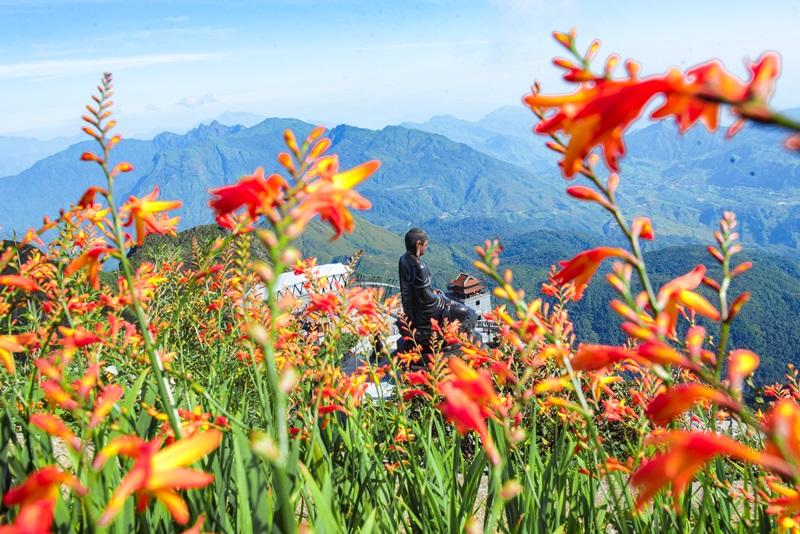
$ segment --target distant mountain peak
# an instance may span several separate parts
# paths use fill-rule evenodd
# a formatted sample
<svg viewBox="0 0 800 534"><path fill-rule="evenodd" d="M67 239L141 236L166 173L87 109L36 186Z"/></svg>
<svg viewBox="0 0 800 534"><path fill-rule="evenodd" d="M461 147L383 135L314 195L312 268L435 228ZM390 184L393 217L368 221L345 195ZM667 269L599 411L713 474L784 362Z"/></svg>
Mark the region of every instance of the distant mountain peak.
<svg viewBox="0 0 800 534"><path fill-rule="evenodd" d="M236 133L245 128L240 125L230 126L226 126L215 120L208 124L201 124L185 134L186 139L194 141L207 139L215 137L222 137Z"/></svg>

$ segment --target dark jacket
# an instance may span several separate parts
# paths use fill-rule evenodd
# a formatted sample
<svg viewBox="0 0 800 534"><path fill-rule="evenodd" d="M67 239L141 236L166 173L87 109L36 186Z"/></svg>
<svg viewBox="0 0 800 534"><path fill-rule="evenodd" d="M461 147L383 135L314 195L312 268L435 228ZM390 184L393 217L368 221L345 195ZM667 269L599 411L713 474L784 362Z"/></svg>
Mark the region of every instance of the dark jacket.
<svg viewBox="0 0 800 534"><path fill-rule="evenodd" d="M403 311L410 325L415 328L429 329L431 318L438 315L444 309L444 298L434 292L431 286L431 278L427 267L421 258L407 252L399 259L399 276L401 296Z"/></svg>

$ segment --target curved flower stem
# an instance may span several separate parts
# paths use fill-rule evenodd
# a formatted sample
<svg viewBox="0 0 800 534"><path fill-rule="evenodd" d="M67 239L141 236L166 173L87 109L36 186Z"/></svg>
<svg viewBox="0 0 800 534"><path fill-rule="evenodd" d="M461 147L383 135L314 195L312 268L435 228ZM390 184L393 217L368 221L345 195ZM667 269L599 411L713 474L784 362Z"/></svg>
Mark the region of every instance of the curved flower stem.
<svg viewBox="0 0 800 534"><path fill-rule="evenodd" d="M173 394L164 372L163 363L156 353L154 340L149 329L149 321L137 296L131 266L126 253L126 241L122 229L121 218L113 197L114 177L108 166L110 151L109 142L106 137L106 133L113 126L113 122L104 123L105 119L95 113L97 120L95 124L97 133L92 135L101 147L103 153L99 164L107 181L108 189L103 193L108 204L113 223L113 235L117 246L121 270L126 281L134 310L141 333L144 346L152 367L163 406L168 418L176 439L181 439L183 434ZM110 105L108 99L111 88L111 75L105 75L100 90L99 111Z"/></svg>
<svg viewBox="0 0 800 534"><path fill-rule="evenodd" d="M176 439L181 439L183 434L172 391L165 375L163 363L156 353L155 344L149 329L149 321L135 293L135 284L130 263L125 252L125 241L121 226L119 214L113 200L113 180L104 161L101 165L109 183L108 192L106 196L111 212L116 240L119 251L120 266L127 284L134 310L140 329L144 346L152 367L163 405ZM105 162L107 161L108 149L104 147Z"/></svg>

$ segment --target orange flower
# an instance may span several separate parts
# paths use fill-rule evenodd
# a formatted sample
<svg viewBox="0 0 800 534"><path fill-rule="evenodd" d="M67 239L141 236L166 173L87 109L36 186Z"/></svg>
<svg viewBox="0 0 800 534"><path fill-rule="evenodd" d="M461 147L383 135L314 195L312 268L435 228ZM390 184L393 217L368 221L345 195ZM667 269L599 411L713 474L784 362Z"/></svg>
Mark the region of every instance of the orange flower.
<svg viewBox="0 0 800 534"><path fill-rule="evenodd" d="M373 160L346 171L339 172L338 156L328 156L318 160L310 175L320 177L306 187L308 195L300 206L300 220L304 223L317 215L332 226L336 232L334 239L340 237L343 232L352 232L354 228L354 222L353 217L348 208L363 210L371 208L371 203L359 194L353 188L376 172L380 166L380 162Z"/></svg>
<svg viewBox="0 0 800 534"><path fill-rule="evenodd" d="M49 435L61 438L76 451L80 451L81 447L80 439L71 432L63 421L58 416L47 413L35 413L30 416L30 423L35 426L41 429Z"/></svg>
<svg viewBox="0 0 800 534"><path fill-rule="evenodd" d="M459 433L464 434L470 431L476 431L481 439L483 447L490 461L496 465L500 462L499 454L490 436L486 422L487 417L492 413L492 409L500 405L500 400L495 393L489 373L484 370L480 372L472 368L458 358L450 358L449 363L450 369L453 375L451 379L439 384L439 390L445 397L439 408L447 419L453 423Z"/></svg>
<svg viewBox="0 0 800 534"><path fill-rule="evenodd" d="M718 60L713 60L690 69L686 73L686 79L680 86L680 90L667 94L664 104L652 114L652 118L674 116L681 131L685 131L699 120L704 122L709 130L714 131L718 127L719 101L731 103L736 111L743 115L749 115L747 107L754 108L753 104L761 104L768 99L774 89L774 82L780 72L780 57L772 51L761 56L757 63L751 64L750 69L752 77L748 84L734 77Z"/></svg>
<svg viewBox="0 0 800 534"><path fill-rule="evenodd" d="M728 368L728 376L731 387L736 391L741 391L744 379L749 376L755 371L759 364L760 360L757 354L745 349L739 349L737 350L732 350L729 355Z"/></svg>
<svg viewBox="0 0 800 534"><path fill-rule="evenodd" d="M305 310L306 315L307 314L318 312L329 315L334 314L339 306L339 298L334 292L324 293L325 294L314 293L309 296L309 303Z"/></svg>
<svg viewBox="0 0 800 534"><path fill-rule="evenodd" d="M137 245L142 246L145 236L151 233L162 235L174 235L179 218L175 217L170 219L156 216L168 210L180 208L183 202L178 201L162 201L156 200L160 189L156 186L153 191L141 199L131 196L128 201L120 210L129 214L128 219L123 225L127 226L134 225L137 238Z"/></svg>
<svg viewBox="0 0 800 534"><path fill-rule="evenodd" d="M631 476L631 483L640 488L635 508L640 511L655 495L661 489L670 484L675 510L679 511L683 492L698 470L717 455L723 455L758 464L763 455L729 438L717 434L680 431L671 431L667 432L656 432L647 439L650 445L668 445L670 449L645 461Z"/></svg>
<svg viewBox="0 0 800 534"><path fill-rule="evenodd" d="M736 407L736 403L726 395L707 386L695 383L691 384L685 383L670 388L656 396L647 407L646 414L655 425L665 425L686 411L698 402L709 401L732 409Z"/></svg>
<svg viewBox="0 0 800 534"><path fill-rule="evenodd" d="M618 346L597 345L591 344L581 343L575 355L569 362L574 370L591 371L597 370L628 359L636 359L636 353Z"/></svg>
<svg viewBox="0 0 800 534"><path fill-rule="evenodd" d="M51 532L55 506L54 502L46 500L42 500L27 504L22 506L13 523L8 525L0 525L0 534L46 534Z"/></svg>
<svg viewBox="0 0 800 534"><path fill-rule="evenodd" d="M656 364L665 366L676 365L686 368L694 368L693 364L683 355L667 344L656 340L651 340L640 344L637 349L640 358L651 364Z"/></svg>
<svg viewBox="0 0 800 534"><path fill-rule="evenodd" d="M778 516L778 524L788 532L795 534L800 530L800 491L789 487L772 480L767 482L768 486L776 496L769 499L769 505L767 509L767 513Z"/></svg>
<svg viewBox="0 0 800 534"><path fill-rule="evenodd" d="M15 505L22 505L13 524L6 526L0 526L0 534L42 534L50 532L57 498L59 493L59 486L66 485L81 495L85 494L86 490L75 477L56 468L48 466L40 469L29 475L23 483L10 489L3 497L3 504L8 507Z"/></svg>
<svg viewBox="0 0 800 534"><path fill-rule="evenodd" d="M774 403L767 414L765 422L765 429L772 438L767 445L765 452L780 459L780 452L773 442L777 440L783 442L786 452L792 457L785 459L795 466L800 465L800 405L790 399L781 399Z"/></svg>
<svg viewBox="0 0 800 534"><path fill-rule="evenodd" d="M598 247L580 253L568 261L564 261L560 262L561 270L556 273L555 278L556 282L562 285L572 281L575 287L575 294L573 298L576 301L581 299L584 291L592 277L599 267L603 260L609 257L620 257L631 263L635 263L636 259L623 249L607 247Z"/></svg>
<svg viewBox="0 0 800 534"><path fill-rule="evenodd" d="M51 404L68 410L74 410L80 405L63 389L59 383L53 380L46 380L41 385L42 390L44 391L45 397Z"/></svg>
<svg viewBox="0 0 800 534"><path fill-rule="evenodd" d="M40 469L29 475L23 483L10 489L3 497L4 506L24 505L44 500L54 502L59 493L58 487L63 484L70 487L82 496L87 491L74 476L64 472L55 467L48 466Z"/></svg>
<svg viewBox="0 0 800 534"><path fill-rule="evenodd" d="M121 509L126 499L135 492L139 498L139 510L144 509L150 496L154 497L167 507L175 521L185 525L189 519L188 506L175 489L203 488L214 480L213 475L185 467L194 463L217 448L222 438L222 433L217 430L209 430L178 441L160 450L162 440L158 438L146 443L136 436L120 436L112 440L95 458L94 467L99 469L110 456L120 454L135 458L134 466L122 480L97 523L102 526L107 526Z"/></svg>
<svg viewBox="0 0 800 534"><path fill-rule="evenodd" d="M250 219L255 220L259 215L268 213L283 201L283 195L289 184L279 174L271 174L268 178L264 178L264 169L260 167L251 175L242 177L237 183L209 190L209 193L217 197L209 201L209 206L214 209L218 218L229 214L246 205Z"/></svg>
<svg viewBox="0 0 800 534"><path fill-rule="evenodd" d="M633 220L631 228L632 234L635 236L645 240L653 240L655 237L651 220L647 217L638 217Z"/></svg>
<svg viewBox="0 0 800 534"><path fill-rule="evenodd" d="M10 374L14 373L15 369L15 365L13 353L24 351L25 347L19 343L19 336L11 335L0 335L0 360L6 368L7 372Z"/></svg>
<svg viewBox="0 0 800 534"><path fill-rule="evenodd" d="M29 292L37 290L38 288L35 282L25 277L18 275L0 275L0 286L4 286L18 289Z"/></svg>
<svg viewBox="0 0 800 534"><path fill-rule="evenodd" d="M664 284L658 292L657 301L666 319L666 328L668 333L674 334L680 306L685 306L713 320L719 320L721 314L706 299L694 291L703 281L706 270L704 265L697 265L693 270Z"/></svg>
<svg viewBox="0 0 800 534"><path fill-rule="evenodd" d="M84 268L88 268L88 277L92 287L99 290L99 274L102 264L100 257L104 254L115 251L114 248L103 246L95 246L86 251L70 263L65 270L66 276L70 276L79 270Z"/></svg>
<svg viewBox="0 0 800 534"><path fill-rule="evenodd" d="M552 135L562 132L569 137L561 164L564 175L569 178L584 170L584 160L595 147L601 146L607 166L613 171L619 171L618 158L624 154L623 133L642 113L647 104L655 97L661 95L665 97L665 103L652 114L652 118L675 117L682 132L701 119L711 131L717 128L720 102L729 102L740 116L763 120L768 113L765 102L772 92L774 81L779 71L779 57L773 53L767 53L751 66L751 79L749 83L742 82L727 72L719 62L713 61L688 70L685 75L675 68L664 74L640 79L638 75L639 66L631 60L626 62L627 78L611 79L612 71L618 60L618 56L610 56L603 75L594 74L586 67L558 58L553 62L566 70L564 77L566 81L579 84L577 92L563 95L540 95L537 85L523 100L542 119L535 129L536 133ZM556 108L555 114L545 117L545 110ZM588 58L594 55L596 47L593 43ZM734 133L741 123L736 123L729 133ZM565 40L555 37L563 44Z"/></svg>
<svg viewBox="0 0 800 534"><path fill-rule="evenodd" d="M122 387L116 384L112 384L105 387L95 400L95 405L91 417L88 428L91 429L97 426L110 412L117 401L122 398L123 392Z"/></svg>
<svg viewBox="0 0 800 534"><path fill-rule="evenodd" d="M558 108L557 113L542 120L534 129L541 134L553 134L562 131L570 137L561 166L565 177L571 178L581 169L584 159L595 146L602 145L607 166L614 171L619 171L618 159L625 151L622 136L625 129L641 115L646 104L657 94L669 91L671 84L669 77L653 77L639 82L632 76L624 80L598 79L589 81L578 91L569 95L549 96L532 93L523 99L530 108Z"/></svg>

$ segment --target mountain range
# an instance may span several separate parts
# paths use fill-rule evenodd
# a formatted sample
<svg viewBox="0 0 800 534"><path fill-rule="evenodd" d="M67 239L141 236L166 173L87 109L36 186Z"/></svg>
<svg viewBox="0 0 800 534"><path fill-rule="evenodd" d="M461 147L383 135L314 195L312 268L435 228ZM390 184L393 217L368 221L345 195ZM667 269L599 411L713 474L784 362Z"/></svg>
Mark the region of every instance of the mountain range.
<svg viewBox="0 0 800 534"><path fill-rule="evenodd" d="M378 131L340 125L329 132L333 145L330 152L337 153L344 168L375 158L383 162L380 171L360 188L373 204L373 209L365 213L366 219L388 228L399 229L431 220L454 220L476 216L500 220L519 220L532 227L550 226L558 219L567 227L580 227L592 211L586 206L573 206L563 195L560 182L502 161L442 136L392 125ZM159 186L162 198L182 200L185 205L176 213L182 216L182 228L212 221L207 205L209 188L231 183L262 165L269 172L279 170L274 156L283 149L282 132L291 127L300 138L309 133L313 126L295 119L266 119L253 127L225 126L217 122L201 126L183 135L165 133L148 140L123 140L115 149L113 157L133 163L134 171L120 177L116 184L118 200L131 195L141 196ZM95 147L94 141L85 141L44 159L17 175L0 179L0 197L20 200L0 206L0 224L5 235L38 224L44 214L53 213L75 201L88 186L103 183L98 167L79 162L80 154Z"/></svg>
<svg viewBox="0 0 800 534"><path fill-rule="evenodd" d="M344 168L374 158L382 161L381 170L359 188L375 205L364 217L375 224L398 232L411 225L424 225L435 235L459 234L458 238L473 243L492 236L508 236L544 228L587 232L612 242L618 235L602 210L570 200L563 192L566 185L555 164L559 156L545 149L543 139L530 133L536 118L521 106L502 108L475 122L444 116L435 117L428 122L370 130L341 124L330 131L333 153L338 153ZM737 211L744 241L795 256L800 248L800 158L782 148L783 133L763 128L746 128L730 141L696 127L680 137L671 123L661 121L627 135L628 155L623 158L619 199L626 214L651 216L661 246L708 239L723 210ZM215 121L182 134L162 133L149 140L126 139L114 150L113 157L133 163L135 171L118 179L117 199L144 195L159 185L162 198L183 200L182 229L211 221L207 189L233 182L259 166L276 172L275 155L283 149L282 131L290 127L303 137L313 125L293 119L269 118L251 126L227 126ZM74 202L86 187L103 182L98 168L79 161L80 153L95 146L87 140L42 159L16 175L0 179L0 197L18 200L0 205L0 236L7 236L39 223L43 214L52 214ZM228 122L254 122L258 116L240 113L221 116Z"/></svg>

